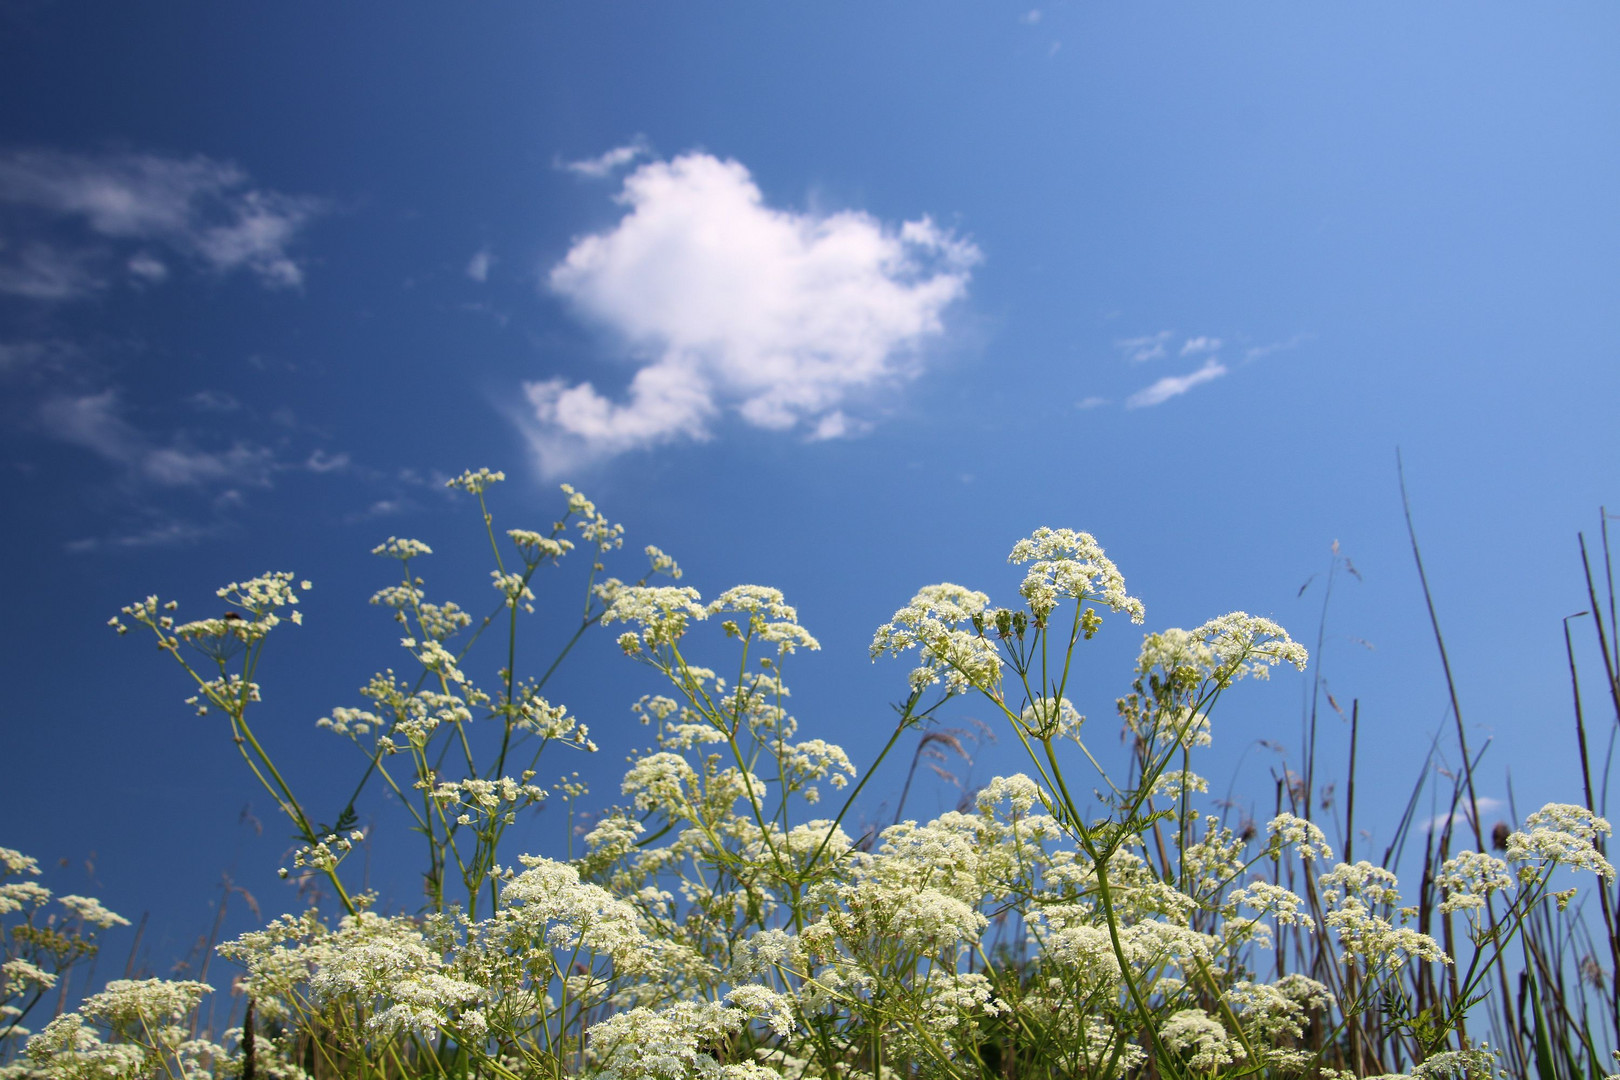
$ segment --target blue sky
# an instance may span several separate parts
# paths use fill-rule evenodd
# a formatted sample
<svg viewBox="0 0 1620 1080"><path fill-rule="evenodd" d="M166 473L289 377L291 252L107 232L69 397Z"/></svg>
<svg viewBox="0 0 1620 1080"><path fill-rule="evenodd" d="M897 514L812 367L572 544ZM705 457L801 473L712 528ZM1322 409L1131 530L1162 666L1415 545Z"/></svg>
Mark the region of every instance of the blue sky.
<svg viewBox="0 0 1620 1080"><path fill-rule="evenodd" d="M0 14L0 481L7 780L0 787L1 843L68 864L58 882L98 893L126 915L153 908L152 955L180 954L208 920L209 887L227 869L275 911L295 902L273 878L287 840L220 729L185 709L179 673L103 624L123 604L154 591L208 615L214 586L273 568L314 579L305 625L274 643L261 722L312 790L337 790L352 776L352 751L312 726L397 653L389 623L364 602L391 573L368 549L392 533L432 543L431 586L473 608L489 591L475 510L443 492L443 477L486 464L512 477L492 498L502 526L549 523L570 479L628 528L629 549L660 544L707 596L739 581L780 586L825 647L792 673L800 723L865 759L878 745L905 668L866 659L870 633L921 585L948 579L1012 598L1009 546L1041 523L1093 531L1159 626L1192 625L1235 608L1272 616L1313 644L1334 540L1362 577L1336 577L1322 668L1337 701L1361 700L1365 779L1403 797L1448 712L1402 520L1394 459L1399 446L1474 745L1492 738L1482 794L1504 800L1509 767L1521 810L1578 794L1560 619L1585 607L1573 536L1620 499L1616 424L1620 217L1620 12L1605 4L1122 5L850 4L112 6L11 0ZM1285 677L1227 700L1206 774L1267 806L1275 742L1297 754L1303 682ZM605 803L626 749L645 740L626 707L654 686L603 638L588 643L561 696L590 721L604 753L550 766L589 774ZM1094 644L1078 706L1106 733L1139 638L1119 620ZM386 846L404 827L377 806L378 880L409 898L409 852ZM980 750L972 780L1017 767L1009 741ZM939 786L909 808L930 814L955 798ZM1342 762L1345 731L1332 721L1326 759ZM531 843L554 844L559 826L541 816ZM238 824L249 801L265 831Z"/></svg>

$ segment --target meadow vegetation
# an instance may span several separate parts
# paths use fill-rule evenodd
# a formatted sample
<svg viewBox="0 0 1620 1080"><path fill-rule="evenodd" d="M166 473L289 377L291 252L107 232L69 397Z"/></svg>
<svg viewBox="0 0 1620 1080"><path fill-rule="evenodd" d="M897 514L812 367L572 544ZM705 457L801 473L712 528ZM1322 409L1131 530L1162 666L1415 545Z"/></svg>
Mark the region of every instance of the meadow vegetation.
<svg viewBox="0 0 1620 1080"><path fill-rule="evenodd" d="M230 614L188 622L156 595L126 606L112 628L153 637L189 682L189 705L219 724L302 841L283 874L321 883L330 899L218 946L236 968L228 1031L202 1030L198 1004L219 991L200 981L116 979L74 1005L52 992L122 918L88 897L50 895L28 855L0 847L0 1077L601 1077L605 1080L849 1080L1289 1076L1600 1077L1614 1069L1614 882L1600 797L1545 806L1492 837L1472 809L1472 759L1452 783L1450 824L1427 835L1415 890L1396 880L1397 844L1378 862L1353 858L1354 774L1342 834L1330 839L1314 818L1310 782L1279 784L1274 817L1253 827L1215 817L1196 760L1218 734L1221 699L1282 665L1305 669L1307 651L1274 622L1240 612L1144 635L1115 723L1086 721L1067 697L1091 638L1146 618L1119 570L1088 533L1042 528L1010 548L1025 576L1013 607L958 584L924 586L872 638L873 659L904 664L888 746L863 769L788 712L788 675L800 653L820 647L777 589L742 584L705 601L657 547L634 582L606 576L624 536L583 494L565 486L566 512L546 530L497 530L487 496L502 474L479 469L451 482L477 502L493 559L493 613L481 618L431 593L422 572L429 545L390 537L375 553L398 562L400 579L371 598L396 618L405 656L320 720L317 738L349 740L361 753L356 795L334 823L318 822L256 733L259 667L273 632L299 622L303 581L275 572L218 590ZM579 798L577 786L538 782L559 749L594 750L587 727L546 689L570 651L588 633L614 633L626 660L653 669L668 685L633 704L655 741L624 773L621 804L599 814L572 862L512 851L507 832L549 800ZM876 766L965 695L977 697L1027 753L1026 772L992 779L951 813L865 832L851 811ZM361 837L356 799L381 787L404 818L378 840L420 846L425 895L419 912L385 915L346 862ZM542 575L579 560L590 566L566 645L544 671L515 671ZM1592 588L1592 609L1619 718L1612 595L1605 614ZM1608 938L1597 945L1580 913L1597 894ZM471 671L499 664L498 678L482 685Z"/></svg>

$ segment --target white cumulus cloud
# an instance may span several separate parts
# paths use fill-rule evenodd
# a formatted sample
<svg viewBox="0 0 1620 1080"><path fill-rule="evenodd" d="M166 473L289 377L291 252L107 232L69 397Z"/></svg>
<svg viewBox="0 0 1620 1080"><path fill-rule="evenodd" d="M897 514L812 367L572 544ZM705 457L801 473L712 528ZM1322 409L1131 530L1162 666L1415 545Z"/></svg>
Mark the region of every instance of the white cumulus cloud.
<svg viewBox="0 0 1620 1080"><path fill-rule="evenodd" d="M920 346L941 331L944 308L964 295L978 248L924 217L893 227L857 210L826 214L770 207L742 163L692 152L672 160L646 163L626 177L619 200L628 210L613 228L578 239L547 277L545 285L584 316L613 332L639 367L622 396L606 396L592 384L553 379L524 384L532 414L524 419L543 472L551 476L587 461L676 439L707 439L717 418L732 412L753 426L775 430L799 429L812 438L846 437L867 426L844 411L856 395L917 374Z"/></svg>
<svg viewBox="0 0 1620 1080"><path fill-rule="evenodd" d="M1154 406L1185 393L1198 386L1227 374L1228 370L1218 359L1211 357L1197 370L1185 375L1164 377L1129 396L1125 403L1126 408L1131 409Z"/></svg>
<svg viewBox="0 0 1620 1080"><path fill-rule="evenodd" d="M304 272L289 250L300 232L321 209L320 201L257 188L237 166L200 156L187 158L131 153L91 155L42 150L0 151L0 207L5 208L0 245L17 245L24 235L29 239L10 255L0 250L0 290L35 299L71 299L105 285L105 279L86 270L121 242L137 248L124 264L131 274L152 285L167 277L168 267L146 248L156 244L219 274L244 269L269 287L298 287ZM66 222L82 230L71 242L54 235L48 243L38 234Z"/></svg>

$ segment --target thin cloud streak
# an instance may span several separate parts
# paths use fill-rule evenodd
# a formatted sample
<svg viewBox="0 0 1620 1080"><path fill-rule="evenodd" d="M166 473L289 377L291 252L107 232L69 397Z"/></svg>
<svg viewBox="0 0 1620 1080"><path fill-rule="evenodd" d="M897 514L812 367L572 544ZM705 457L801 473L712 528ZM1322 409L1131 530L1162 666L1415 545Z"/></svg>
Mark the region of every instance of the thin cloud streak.
<svg viewBox="0 0 1620 1080"><path fill-rule="evenodd" d="M1164 330L1154 334L1118 340L1114 343L1134 364L1162 358L1168 355L1167 346L1173 335L1172 330Z"/></svg>
<svg viewBox="0 0 1620 1080"><path fill-rule="evenodd" d="M267 484L275 465L271 450L239 441L226 450L213 452L195 450L178 443L166 447L155 444L120 415L117 391L109 388L91 395L50 397L39 406L38 419L46 434L62 442L82 447L125 469L136 479L162 487L183 487L215 482Z"/></svg>
<svg viewBox="0 0 1620 1080"><path fill-rule="evenodd" d="M638 136L631 143L615 148L595 157L576 161L558 161L559 168L590 179L605 179L621 168L626 167L638 158L651 153L645 139Z"/></svg>
<svg viewBox="0 0 1620 1080"><path fill-rule="evenodd" d="M1197 370L1186 375L1164 377L1127 397L1125 404L1127 410L1154 406L1186 393L1196 387L1227 374L1228 370L1218 359L1211 357Z"/></svg>

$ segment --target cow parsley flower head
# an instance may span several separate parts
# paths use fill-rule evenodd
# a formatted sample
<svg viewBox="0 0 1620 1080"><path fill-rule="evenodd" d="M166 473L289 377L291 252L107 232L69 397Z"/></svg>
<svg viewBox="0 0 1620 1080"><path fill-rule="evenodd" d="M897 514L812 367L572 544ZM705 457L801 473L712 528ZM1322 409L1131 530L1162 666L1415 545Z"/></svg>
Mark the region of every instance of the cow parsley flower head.
<svg viewBox="0 0 1620 1080"><path fill-rule="evenodd" d="M1029 814L1038 803L1045 809L1045 798L1039 786L1025 774L1019 773L1008 777L996 776L979 791L975 799L976 808L982 815L993 816L998 804L1006 802L1014 815Z"/></svg>
<svg viewBox="0 0 1620 1080"><path fill-rule="evenodd" d="M1398 927L1377 912L1397 908L1400 903L1396 877L1392 872L1363 860L1354 864L1340 863L1319 879L1323 903L1334 906L1324 917L1323 922L1335 932L1344 949L1346 962L1359 958L1372 970L1397 970L1410 959L1449 964L1453 962L1437 941L1428 935L1404 926ZM1401 910L1402 920L1408 917L1409 911Z"/></svg>
<svg viewBox="0 0 1620 1080"><path fill-rule="evenodd" d="M1201 1009L1191 1008L1178 1011L1165 1020L1159 1029L1159 1037L1167 1047L1187 1056L1187 1066L1196 1071L1210 1071L1246 1058L1246 1054L1240 1042L1217 1021Z"/></svg>
<svg viewBox="0 0 1620 1080"><path fill-rule="evenodd" d="M52 988L58 983L58 976L42 969L30 961L22 958L13 958L0 965L0 979L9 987L19 987L25 983L47 990Z"/></svg>
<svg viewBox="0 0 1620 1080"><path fill-rule="evenodd" d="M1309 657L1304 647L1291 640L1286 631L1274 621L1239 611L1211 620L1191 631L1175 628L1145 636L1136 667L1143 677L1157 671L1166 679L1176 675L1195 681L1214 678L1222 687L1245 677L1268 678L1270 667L1284 661L1303 671Z"/></svg>
<svg viewBox="0 0 1620 1080"><path fill-rule="evenodd" d="M1222 996L1247 1032L1265 1042L1272 1042L1282 1038L1302 1038L1307 1013L1302 1004L1276 985L1242 980L1233 985Z"/></svg>
<svg viewBox="0 0 1620 1080"><path fill-rule="evenodd" d="M130 926L129 920L107 909L97 899L75 895L65 895L58 898L59 902L84 922L106 930L114 926Z"/></svg>
<svg viewBox="0 0 1620 1080"><path fill-rule="evenodd" d="M640 1006L614 1014L592 1025L587 1034L588 1046L602 1066L599 1075L606 1080L686 1080L700 1077L712 1080L743 1080L772 1073L753 1063L721 1066L710 1052L749 1022L747 1011L708 1002L679 1002L658 1010Z"/></svg>
<svg viewBox="0 0 1620 1080"><path fill-rule="evenodd" d="M504 594L508 608L515 608L523 602L529 611L533 610L529 604L535 599L534 594L528 586L527 575L516 573L503 573L497 570L490 572L495 588Z"/></svg>
<svg viewBox="0 0 1620 1080"><path fill-rule="evenodd" d="M33 876L40 875L37 859L10 848L0 847L0 867L6 874L15 875L27 874Z"/></svg>
<svg viewBox="0 0 1620 1080"><path fill-rule="evenodd" d="M411 539L403 539L392 536L372 549L372 554L404 560L424 555L432 555L432 549L425 543Z"/></svg>
<svg viewBox="0 0 1620 1080"><path fill-rule="evenodd" d="M1280 925L1292 925L1301 927L1314 934L1315 925L1309 914L1302 910L1304 902L1298 895L1279 885L1264 881L1255 881L1234 892L1229 898L1232 903L1246 907L1262 915L1272 914Z"/></svg>
<svg viewBox="0 0 1620 1080"><path fill-rule="evenodd" d="M1126 594L1123 575L1089 533L1042 526L1027 538L1016 542L1008 558L1009 563L1031 565L1019 590L1038 621L1043 622L1061 598L1066 597L1079 601L1096 600L1106 604L1112 611L1128 613L1133 623L1142 623L1145 613L1141 601Z"/></svg>
<svg viewBox="0 0 1620 1080"><path fill-rule="evenodd" d="M1307 861L1329 861L1335 857L1323 831L1312 822L1286 812L1272 819L1267 826L1267 834L1271 838L1273 858L1279 857L1281 848L1292 845L1298 857Z"/></svg>
<svg viewBox="0 0 1620 1080"><path fill-rule="evenodd" d="M1490 855L1472 851L1463 851L1445 861L1436 881L1446 895L1439 909L1444 915L1461 910L1472 910L1485 907L1491 893L1515 888L1515 880L1506 863Z"/></svg>
<svg viewBox="0 0 1620 1080"><path fill-rule="evenodd" d="M647 545L644 551L649 560L651 572L655 574L663 574L674 580L681 580L683 572L674 558L653 545Z"/></svg>
<svg viewBox="0 0 1620 1080"><path fill-rule="evenodd" d="M870 648L871 656L898 655L913 648L919 648L924 662L909 677L914 690L944 681L948 693L961 693L973 686L988 691L999 679L1003 661L995 646L980 634L960 627L982 615L989 603L986 594L946 583L923 587L890 621L877 629Z"/></svg>
<svg viewBox="0 0 1620 1080"><path fill-rule="evenodd" d="M626 586L618 591L601 620L604 625L617 621L640 624L642 636L649 648L673 644L685 634L689 622L707 619L709 612L700 602L700 594L694 588L665 586L661 587Z"/></svg>
<svg viewBox="0 0 1620 1080"><path fill-rule="evenodd" d="M532 564L548 558L556 562L574 547L573 542L564 537L551 537L531 530L509 529L507 535L523 554L526 562Z"/></svg>
<svg viewBox="0 0 1620 1080"><path fill-rule="evenodd" d="M0 883L0 915L16 912L26 907L40 907L49 901L52 895L50 890L32 881L19 881L15 882Z"/></svg>
<svg viewBox="0 0 1620 1080"><path fill-rule="evenodd" d="M1417 1080L1494 1080L1499 1074L1498 1055L1483 1043L1479 1047L1462 1050L1445 1051L1433 1054L1414 1067L1411 1074Z"/></svg>
<svg viewBox="0 0 1620 1080"><path fill-rule="evenodd" d="M458 488L472 494L479 494L493 484L507 479L503 471L491 471L486 467L481 467L477 471L465 470L458 476L446 481L445 486L449 488Z"/></svg>
<svg viewBox="0 0 1620 1080"><path fill-rule="evenodd" d="M1077 737L1085 719L1066 696L1054 699L1049 696L1030 701L1022 710L1019 722L1032 736L1039 738L1064 737Z"/></svg>
<svg viewBox="0 0 1620 1080"><path fill-rule="evenodd" d="M1157 798L1181 799L1188 794L1209 792L1208 780L1189 770L1168 770L1161 774L1155 782L1151 790L1151 796Z"/></svg>
<svg viewBox="0 0 1620 1080"><path fill-rule="evenodd" d="M1590 870L1606 880L1614 880L1616 870L1595 846L1599 836L1607 836L1613 831L1608 821L1577 805L1550 803L1530 815L1525 821L1523 830L1513 832L1508 838L1506 852L1507 861L1521 864L1521 875L1537 873L1536 864L1557 864L1579 870Z"/></svg>
<svg viewBox="0 0 1620 1080"><path fill-rule="evenodd" d="M776 644L780 653L790 653L799 647L819 651L819 642L798 624L796 608L786 604L780 590L764 586L740 585L727 590L706 607L709 615L733 612L747 615L748 634L757 639Z"/></svg>

